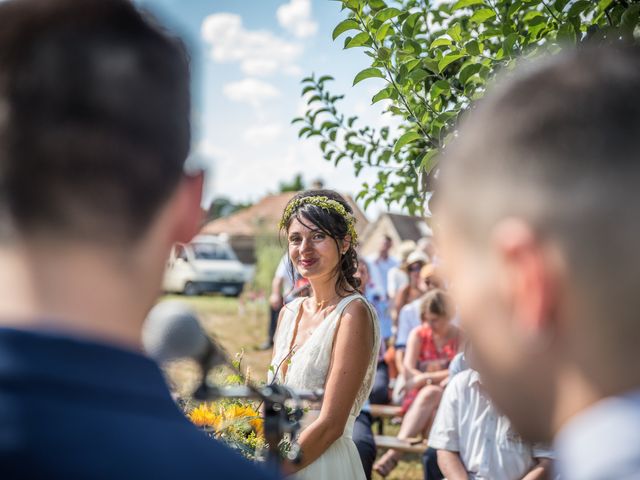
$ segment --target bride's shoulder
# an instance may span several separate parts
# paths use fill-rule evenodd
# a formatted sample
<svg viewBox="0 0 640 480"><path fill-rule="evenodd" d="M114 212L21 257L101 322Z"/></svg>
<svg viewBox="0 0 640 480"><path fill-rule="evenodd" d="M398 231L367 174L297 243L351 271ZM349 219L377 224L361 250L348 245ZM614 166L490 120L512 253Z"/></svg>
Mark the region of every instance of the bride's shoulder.
<svg viewBox="0 0 640 480"><path fill-rule="evenodd" d="M370 305L364 297L360 295L354 295L354 298L349 301L342 313L343 320L347 320L349 324L365 326L371 324L372 312Z"/></svg>

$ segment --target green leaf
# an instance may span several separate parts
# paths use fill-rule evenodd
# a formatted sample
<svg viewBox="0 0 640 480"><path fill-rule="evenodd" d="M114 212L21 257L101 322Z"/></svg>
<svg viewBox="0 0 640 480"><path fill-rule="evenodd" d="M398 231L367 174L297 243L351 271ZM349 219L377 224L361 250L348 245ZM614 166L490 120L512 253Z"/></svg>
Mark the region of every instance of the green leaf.
<svg viewBox="0 0 640 480"><path fill-rule="evenodd" d="M414 83L418 83L425 79L429 74L426 70L419 68L415 68L408 76Z"/></svg>
<svg viewBox="0 0 640 480"><path fill-rule="evenodd" d="M430 95L432 99L436 98L441 94L450 92L450 86L448 82L444 80L437 80L432 86L430 90Z"/></svg>
<svg viewBox="0 0 640 480"><path fill-rule="evenodd" d="M384 22L401 14L403 12L393 7L389 7L384 9L380 11L374 16L374 20L381 21L379 22Z"/></svg>
<svg viewBox="0 0 640 480"><path fill-rule="evenodd" d="M572 24L567 22L562 24L558 31L557 36L558 41L563 42L576 43L576 33Z"/></svg>
<svg viewBox="0 0 640 480"><path fill-rule="evenodd" d="M490 9L487 8L478 10L471 16L470 21L479 24L483 23L488 20L494 18L496 15L494 11Z"/></svg>
<svg viewBox="0 0 640 480"><path fill-rule="evenodd" d="M450 46L452 43L451 39L444 37L439 37L432 42L429 48L432 49L442 46Z"/></svg>
<svg viewBox="0 0 640 480"><path fill-rule="evenodd" d="M447 32L452 39L456 42L458 42L462 41L462 28L460 24L459 23L455 23L454 25L447 30Z"/></svg>
<svg viewBox="0 0 640 480"><path fill-rule="evenodd" d="M598 4L598 7L599 11L603 12L605 10L610 6L613 1L614 0L600 0Z"/></svg>
<svg viewBox="0 0 640 480"><path fill-rule="evenodd" d="M314 85L311 85L306 87L301 91L303 92L300 94L304 96L305 94L315 90L316 87Z"/></svg>
<svg viewBox="0 0 640 480"><path fill-rule="evenodd" d="M468 79L475 74L479 72L482 67L477 62L473 64L468 64L461 68L459 75L459 79L462 84L466 84Z"/></svg>
<svg viewBox="0 0 640 480"><path fill-rule="evenodd" d="M334 40L343 33L350 30L360 30L360 24L355 20L351 18L344 20L337 25L333 31L332 35L332 39Z"/></svg>
<svg viewBox="0 0 640 480"><path fill-rule="evenodd" d="M423 138L421 135L414 131L409 131L402 135L396 142L394 148L394 153L397 153L404 146L419 139Z"/></svg>
<svg viewBox="0 0 640 480"><path fill-rule="evenodd" d="M300 138L306 133L310 132L311 130L311 128L309 127L303 127L303 128L299 130L298 135L299 139Z"/></svg>
<svg viewBox="0 0 640 480"><path fill-rule="evenodd" d="M335 78L329 75L324 75L318 79L318 83L321 84L327 81L331 81Z"/></svg>
<svg viewBox="0 0 640 480"><path fill-rule="evenodd" d="M426 173L430 173L437 164L437 158L438 150L434 148L430 150L421 158L420 165L420 169L426 172Z"/></svg>
<svg viewBox="0 0 640 480"><path fill-rule="evenodd" d="M377 53L378 55L378 59L382 60L380 61L385 61L389 59L391 55L391 53L390 49L385 47L380 47L382 48L379 48Z"/></svg>
<svg viewBox="0 0 640 480"><path fill-rule="evenodd" d="M637 4L630 5L621 16L621 27L626 30L632 31L638 23L639 18L640 14L640 4L636 3Z"/></svg>
<svg viewBox="0 0 640 480"><path fill-rule="evenodd" d="M361 32L354 37L349 40L345 45L345 49L361 46L365 44L370 40L370 35L366 32Z"/></svg>
<svg viewBox="0 0 640 480"><path fill-rule="evenodd" d="M353 85L355 85L361 81L370 78L384 78L384 75L378 68L372 67L363 70L358 73L354 78Z"/></svg>
<svg viewBox="0 0 640 480"><path fill-rule="evenodd" d="M376 103L379 101L386 99L392 98L393 94L395 91L394 87L388 86L379 91L376 95L373 96L372 100L372 104Z"/></svg>
<svg viewBox="0 0 640 480"><path fill-rule="evenodd" d="M380 42L384 40L388 33L390 28L391 28L391 24L389 23L385 23L380 27L376 33L375 37L378 42Z"/></svg>
<svg viewBox="0 0 640 480"><path fill-rule="evenodd" d="M462 54L449 54L442 58L438 63L438 73L442 73L446 67L450 65L452 63L464 57L464 55Z"/></svg>
<svg viewBox="0 0 640 480"><path fill-rule="evenodd" d="M379 10L383 8L386 8L386 3L382 0L370 0L368 1L369 5L372 9Z"/></svg>
<svg viewBox="0 0 640 480"><path fill-rule="evenodd" d="M572 5L569 9L567 16L570 17L574 17L578 16L586 10L592 6L592 2L585 0L579 0Z"/></svg>
<svg viewBox="0 0 640 480"><path fill-rule="evenodd" d="M452 11L455 11L464 8L476 5L484 5L484 1L482 0L458 0L460 1L456 2L452 8Z"/></svg>
<svg viewBox="0 0 640 480"><path fill-rule="evenodd" d="M465 44L465 49L469 54L474 55L479 55L481 50L480 49L480 45L478 41L474 40L470 41Z"/></svg>
<svg viewBox="0 0 640 480"><path fill-rule="evenodd" d="M439 73L438 66L438 62L436 59L428 58L423 58L421 64L427 69L434 73Z"/></svg>

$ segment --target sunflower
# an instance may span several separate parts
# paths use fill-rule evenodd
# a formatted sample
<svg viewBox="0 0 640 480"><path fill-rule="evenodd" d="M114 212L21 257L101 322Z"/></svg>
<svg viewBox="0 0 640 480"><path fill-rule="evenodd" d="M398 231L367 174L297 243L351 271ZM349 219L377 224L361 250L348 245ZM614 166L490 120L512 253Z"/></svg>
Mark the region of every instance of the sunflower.
<svg viewBox="0 0 640 480"><path fill-rule="evenodd" d="M193 424L200 427L212 427L214 430L218 430L222 424L223 420L222 416L218 414L209 406L205 404L202 404L191 411L188 415L188 417Z"/></svg>

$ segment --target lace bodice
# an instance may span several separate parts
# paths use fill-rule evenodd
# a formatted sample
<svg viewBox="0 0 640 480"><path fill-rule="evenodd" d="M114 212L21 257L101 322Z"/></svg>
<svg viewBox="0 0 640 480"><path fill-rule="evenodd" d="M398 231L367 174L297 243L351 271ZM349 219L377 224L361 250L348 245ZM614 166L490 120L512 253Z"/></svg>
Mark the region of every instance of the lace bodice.
<svg viewBox="0 0 640 480"><path fill-rule="evenodd" d="M299 348L295 348L283 379L282 370L282 365L287 362L286 358L290 354L297 317L304 298L297 299L285 306L285 311L280 321L274 340L274 352L272 364L269 374L269 382L274 381L274 374L276 382L295 389L305 390L324 389L330 365L335 331L344 310L352 301L359 299L363 301L370 311L374 335L373 349L370 354L369 365L364 380L351 410L351 414L357 416L368 397L372 388L376 369L378 353L380 346L380 336L377 316L372 306L360 294L355 294L343 299L315 330L305 343Z"/></svg>

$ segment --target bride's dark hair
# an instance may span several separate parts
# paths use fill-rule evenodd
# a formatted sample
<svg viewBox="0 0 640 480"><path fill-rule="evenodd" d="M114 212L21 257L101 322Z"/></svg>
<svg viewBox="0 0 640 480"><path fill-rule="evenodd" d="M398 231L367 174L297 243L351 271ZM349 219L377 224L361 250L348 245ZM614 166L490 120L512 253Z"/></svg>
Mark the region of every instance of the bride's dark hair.
<svg viewBox="0 0 640 480"><path fill-rule="evenodd" d="M286 234L292 221L296 219L307 228L318 229L334 239L336 247L341 258L335 268L336 282L336 290L338 294L349 293L354 293L359 290L360 280L355 277L358 266L358 258L355 248L355 240L352 235L348 250L341 256L340 242L350 235L355 221L353 210L346 200L337 192L330 190L309 190L297 194L289 201L285 210L285 216L289 213L288 217L283 218L281 229ZM325 197L330 201L336 202L344 208L348 217L331 208L324 208L313 203L305 203L304 199L313 197ZM294 265L290 264L291 269L293 274Z"/></svg>

